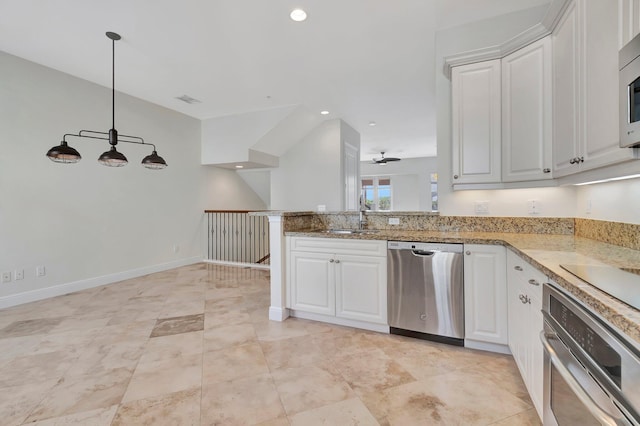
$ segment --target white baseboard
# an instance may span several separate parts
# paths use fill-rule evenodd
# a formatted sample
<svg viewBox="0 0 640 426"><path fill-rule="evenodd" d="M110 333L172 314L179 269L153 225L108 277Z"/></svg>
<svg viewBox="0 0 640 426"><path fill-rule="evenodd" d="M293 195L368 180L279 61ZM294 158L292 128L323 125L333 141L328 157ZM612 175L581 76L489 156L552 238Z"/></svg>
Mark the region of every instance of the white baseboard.
<svg viewBox="0 0 640 426"><path fill-rule="evenodd" d="M508 346L506 345L476 341L474 340L464 339L464 347L474 349L510 355L512 354Z"/></svg>
<svg viewBox="0 0 640 426"><path fill-rule="evenodd" d="M269 319L273 321L276 321L281 322L288 318L290 316L289 313L289 309L285 308L280 308L271 306L269 309Z"/></svg>
<svg viewBox="0 0 640 426"><path fill-rule="evenodd" d="M72 282L10 295L0 297L0 309L6 308L71 293L78 291L96 287L113 283L175 268L202 262L202 257L192 257L169 262L135 269Z"/></svg>
<svg viewBox="0 0 640 426"><path fill-rule="evenodd" d="M242 266L267 270L271 270L270 265L266 265L254 263L237 262L203 259L202 261L206 263L215 264L234 266Z"/></svg>
<svg viewBox="0 0 640 426"><path fill-rule="evenodd" d="M292 317L324 322L339 325L379 332L389 334L390 327L385 324L378 324L355 320L307 312L302 311L290 310L289 312Z"/></svg>

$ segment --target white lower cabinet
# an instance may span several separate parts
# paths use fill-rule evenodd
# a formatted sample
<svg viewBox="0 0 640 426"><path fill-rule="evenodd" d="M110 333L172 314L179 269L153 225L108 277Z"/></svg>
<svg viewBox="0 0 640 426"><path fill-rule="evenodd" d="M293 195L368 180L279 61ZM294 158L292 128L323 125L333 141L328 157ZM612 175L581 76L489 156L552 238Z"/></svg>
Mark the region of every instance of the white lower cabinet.
<svg viewBox="0 0 640 426"><path fill-rule="evenodd" d="M334 272L330 260L333 255L322 253L294 252L290 253L289 297L290 301L289 308L327 315L335 315L335 285Z"/></svg>
<svg viewBox="0 0 640 426"><path fill-rule="evenodd" d="M498 245L487 245L465 244L464 270L465 314L465 346L475 348L508 353L507 302L506 273L506 248Z"/></svg>
<svg viewBox="0 0 640 426"><path fill-rule="evenodd" d="M348 323L331 320L334 318L374 324L387 325L387 282L386 241L348 240L321 238L287 237L288 255L287 282L287 307L298 313L319 314L323 316L309 318L348 325L358 326L358 322Z"/></svg>
<svg viewBox="0 0 640 426"><path fill-rule="evenodd" d="M543 386L543 348L539 336L543 328L542 305L542 286L546 280L546 276L508 249L507 258L508 301L509 336L509 346L539 416L542 420Z"/></svg>

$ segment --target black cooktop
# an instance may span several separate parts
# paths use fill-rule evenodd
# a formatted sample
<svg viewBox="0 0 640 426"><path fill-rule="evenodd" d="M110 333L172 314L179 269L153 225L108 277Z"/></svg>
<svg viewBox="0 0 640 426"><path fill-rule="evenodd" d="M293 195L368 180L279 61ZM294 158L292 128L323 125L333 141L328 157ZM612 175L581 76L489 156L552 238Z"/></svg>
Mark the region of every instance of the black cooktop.
<svg viewBox="0 0 640 426"><path fill-rule="evenodd" d="M560 264L561 267L586 282L635 308L640 310L640 275L620 269L615 267L604 265Z"/></svg>

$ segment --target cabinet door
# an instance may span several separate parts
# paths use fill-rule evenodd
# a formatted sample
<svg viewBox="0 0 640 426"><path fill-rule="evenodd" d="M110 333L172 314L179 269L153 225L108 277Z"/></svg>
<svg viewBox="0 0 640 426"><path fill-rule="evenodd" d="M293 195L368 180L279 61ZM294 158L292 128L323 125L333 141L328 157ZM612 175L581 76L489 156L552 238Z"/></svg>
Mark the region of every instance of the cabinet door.
<svg viewBox="0 0 640 426"><path fill-rule="evenodd" d="M507 314L506 261L506 249L502 246L476 245L465 245L464 276L465 304L465 338L478 341L505 345L508 343Z"/></svg>
<svg viewBox="0 0 640 426"><path fill-rule="evenodd" d="M544 363L544 350L539 335L543 328L542 300L532 297L529 309L529 329L527 334L529 341L528 361L529 371L528 387L530 396L540 418L543 419L543 395Z"/></svg>
<svg viewBox="0 0 640 426"><path fill-rule="evenodd" d="M509 347L520 371L521 375L526 383L526 376L528 371L527 362L527 354L526 341L528 338L528 331L527 321L528 307L523 303L522 298L525 294L519 281L513 282L509 280L508 287L508 329Z"/></svg>
<svg viewBox="0 0 640 426"><path fill-rule="evenodd" d="M328 315L335 315L335 295L334 262L329 262L335 258L332 254L299 252L290 251L289 278L289 308L297 310Z"/></svg>
<svg viewBox="0 0 640 426"><path fill-rule="evenodd" d="M618 14L618 20L619 24L618 31L618 50L628 43L633 38L640 33L640 0L618 0L619 7Z"/></svg>
<svg viewBox="0 0 640 426"><path fill-rule="evenodd" d="M525 281L524 262L518 255L507 249L507 264L508 330L509 347L520 370L523 377L525 376L525 359L526 355L524 339L527 334L527 329L525 315L525 307L522 301L523 292L522 283Z"/></svg>
<svg viewBox="0 0 640 426"><path fill-rule="evenodd" d="M455 67L452 70L452 156L453 184L464 183L491 183L500 182L501 178L500 164L501 148L501 112L500 85L501 77L500 60L493 60L484 62Z"/></svg>
<svg viewBox="0 0 640 426"><path fill-rule="evenodd" d="M552 36L553 58L553 169L554 178L577 172L578 167L574 160L578 155L578 107L579 103L578 92L578 27L576 7L575 1L572 1L563 15Z"/></svg>
<svg viewBox="0 0 640 426"><path fill-rule="evenodd" d="M502 180L506 182L551 179L552 155L552 94L551 39L546 37L502 58Z"/></svg>
<svg viewBox="0 0 640 426"><path fill-rule="evenodd" d="M618 86L619 74L618 65L617 14L619 2L580 0L578 4L584 17L582 24L583 42L584 49L581 64L581 92L584 97L585 106L581 133L581 156L585 160L579 165L582 171L626 161L634 158L634 150L619 148L619 90Z"/></svg>
<svg viewBox="0 0 640 426"><path fill-rule="evenodd" d="M387 312L386 257L373 257L340 255L336 257L335 267L336 271L336 316L356 320L383 324L387 324Z"/></svg>

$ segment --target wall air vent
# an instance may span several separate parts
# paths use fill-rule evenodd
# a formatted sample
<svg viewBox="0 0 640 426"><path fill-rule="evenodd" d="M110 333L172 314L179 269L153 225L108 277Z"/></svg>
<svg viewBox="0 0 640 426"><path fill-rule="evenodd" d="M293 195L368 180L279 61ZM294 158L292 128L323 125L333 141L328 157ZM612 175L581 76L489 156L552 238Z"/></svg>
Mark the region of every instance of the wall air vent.
<svg viewBox="0 0 640 426"><path fill-rule="evenodd" d="M200 101L185 94L183 95L175 98L189 104L201 103L201 101Z"/></svg>

